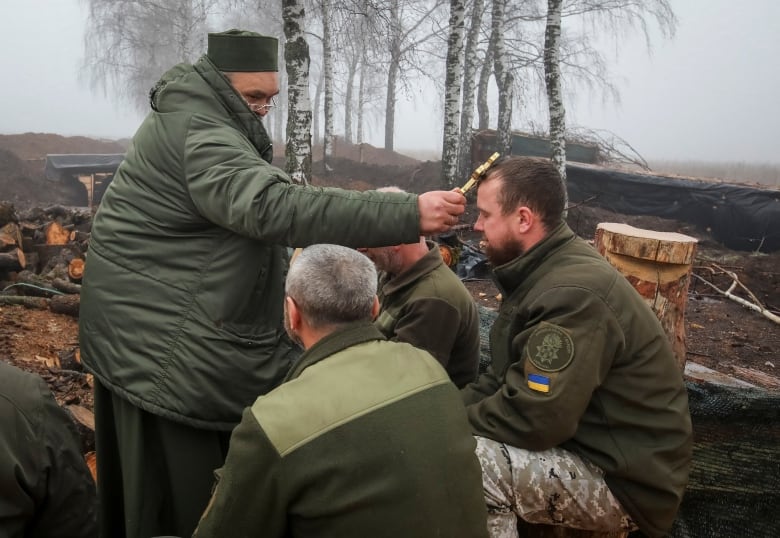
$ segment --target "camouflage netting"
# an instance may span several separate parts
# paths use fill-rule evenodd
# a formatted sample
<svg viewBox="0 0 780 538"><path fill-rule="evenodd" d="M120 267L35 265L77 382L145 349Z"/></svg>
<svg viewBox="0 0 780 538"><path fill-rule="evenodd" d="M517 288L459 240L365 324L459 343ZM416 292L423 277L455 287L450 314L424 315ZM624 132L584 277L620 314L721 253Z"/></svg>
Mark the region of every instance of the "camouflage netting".
<svg viewBox="0 0 780 538"><path fill-rule="evenodd" d="M780 518L775 511L780 507L780 392L757 389L736 388L706 383L687 382L694 437L693 465L687 490L671 535L676 538L780 538ZM481 344L480 372L484 371L489 363L489 331L497 312L479 305Z"/></svg>
<svg viewBox="0 0 780 538"><path fill-rule="evenodd" d="M717 537L774 538L780 537L780 519L775 512L780 504L780 392L687 382L694 433L694 447L693 466L688 487L672 535L681 538L713 538Z"/></svg>

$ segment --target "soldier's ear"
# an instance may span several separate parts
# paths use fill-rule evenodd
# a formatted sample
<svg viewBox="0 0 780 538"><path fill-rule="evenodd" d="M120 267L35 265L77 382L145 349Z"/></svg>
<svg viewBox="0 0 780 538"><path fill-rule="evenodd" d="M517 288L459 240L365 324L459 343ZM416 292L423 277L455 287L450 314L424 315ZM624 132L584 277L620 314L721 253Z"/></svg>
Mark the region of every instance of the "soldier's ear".
<svg viewBox="0 0 780 538"><path fill-rule="evenodd" d="M291 297L287 296L285 300L287 307L287 312L289 325L292 330L297 331L300 327L302 318L300 310L295 302Z"/></svg>
<svg viewBox="0 0 780 538"><path fill-rule="evenodd" d="M376 319L379 313L380 309L380 305L377 294L374 297L374 301L371 312L371 316L372 320Z"/></svg>

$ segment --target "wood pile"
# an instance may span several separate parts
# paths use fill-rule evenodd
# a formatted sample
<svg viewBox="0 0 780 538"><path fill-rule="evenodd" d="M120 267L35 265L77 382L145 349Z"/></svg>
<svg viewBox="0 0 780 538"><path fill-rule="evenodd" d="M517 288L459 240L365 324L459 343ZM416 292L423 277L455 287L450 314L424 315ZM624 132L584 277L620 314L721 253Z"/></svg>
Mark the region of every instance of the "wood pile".
<svg viewBox="0 0 780 538"><path fill-rule="evenodd" d="M0 202L0 305L18 304L31 308L48 309L54 312L78 317L80 284L84 269L91 225L91 213L87 209L56 206L43 209L36 208L17 215L12 204Z"/></svg>

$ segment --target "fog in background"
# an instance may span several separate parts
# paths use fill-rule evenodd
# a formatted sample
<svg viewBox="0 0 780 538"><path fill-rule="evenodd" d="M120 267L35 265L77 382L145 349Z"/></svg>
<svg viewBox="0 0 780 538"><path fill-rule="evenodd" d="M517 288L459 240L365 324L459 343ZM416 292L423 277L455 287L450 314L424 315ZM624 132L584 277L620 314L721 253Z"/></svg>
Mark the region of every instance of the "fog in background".
<svg viewBox="0 0 780 538"><path fill-rule="evenodd" d="M780 3L775 0L752 0L742 3L725 0L672 0L680 24L673 40L664 40L651 28L652 53L648 51L644 37L636 31L620 40L621 45L604 45L613 81L621 92L621 103L603 102L601 96L567 88L567 125L611 131L628 142L647 159L780 163L777 138L780 116L776 95L780 82L780 35L777 31ZM0 63L4 82L0 91L0 134L39 132L107 138L130 137L142 120L129 104L115 103L100 92L94 92L79 77L87 8L80 0L0 0ZM395 148L402 152L406 149L439 151L441 144L441 96L421 86L410 98L401 95L397 105ZM368 125L368 143L382 147L383 124ZM546 121L542 116L530 118L537 123Z"/></svg>

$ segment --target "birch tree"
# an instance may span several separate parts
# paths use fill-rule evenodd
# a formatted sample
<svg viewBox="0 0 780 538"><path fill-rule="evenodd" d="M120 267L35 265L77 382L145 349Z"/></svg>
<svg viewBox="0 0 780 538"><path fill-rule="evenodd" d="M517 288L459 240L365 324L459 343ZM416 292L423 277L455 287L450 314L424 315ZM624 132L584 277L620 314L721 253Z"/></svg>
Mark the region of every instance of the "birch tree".
<svg viewBox="0 0 780 538"><path fill-rule="evenodd" d="M562 96L559 53L560 49L561 27L561 12L563 0L548 0L548 9L545 35L544 56L545 85L548 100L549 120L549 133L551 148L551 159L562 181L566 185L566 167L565 110ZM568 200L566 195L564 207L566 207Z"/></svg>
<svg viewBox="0 0 780 538"><path fill-rule="evenodd" d="M446 63L444 99L444 115L442 165L442 183L451 188L455 186L458 169L460 104L463 68L463 48L465 17L465 8L463 0L450 0L449 34Z"/></svg>
<svg viewBox="0 0 780 538"><path fill-rule="evenodd" d="M472 129L474 118L475 96L479 38L484 8L484 0L473 0L471 8L470 22L466 39L464 62L461 115L460 126L460 140L458 146L458 174L462 179L470 176L471 160Z"/></svg>
<svg viewBox="0 0 780 538"><path fill-rule="evenodd" d="M103 0L88 0L88 10L82 69L93 89L101 89L115 100L130 102L138 111L147 112L149 90L164 72L177 63L193 61L206 51L206 41L209 18L214 13L219 0L172 0L168 2L158 2L151 0L117 0L110 2Z"/></svg>
<svg viewBox="0 0 780 538"><path fill-rule="evenodd" d="M511 119L512 121L514 79L504 41L505 25L505 16L507 0L493 0L491 24L491 46L494 56L493 60L495 76L499 95L498 118L497 122L498 150L503 156L511 153L512 130Z"/></svg>
<svg viewBox="0 0 780 538"><path fill-rule="evenodd" d="M330 168L329 163L333 154L334 128L333 62L332 40L331 33L331 0L321 0L321 8L323 31L323 58L324 96L324 123L323 152L323 162L326 175Z"/></svg>
<svg viewBox="0 0 780 538"><path fill-rule="evenodd" d="M285 169L294 181L305 184L309 183L311 176L311 131L312 115L309 91L309 68L310 62L308 45L305 39L303 27L305 12L303 5L296 0L283 0L283 19L285 39L285 61L288 78L288 112Z"/></svg>

